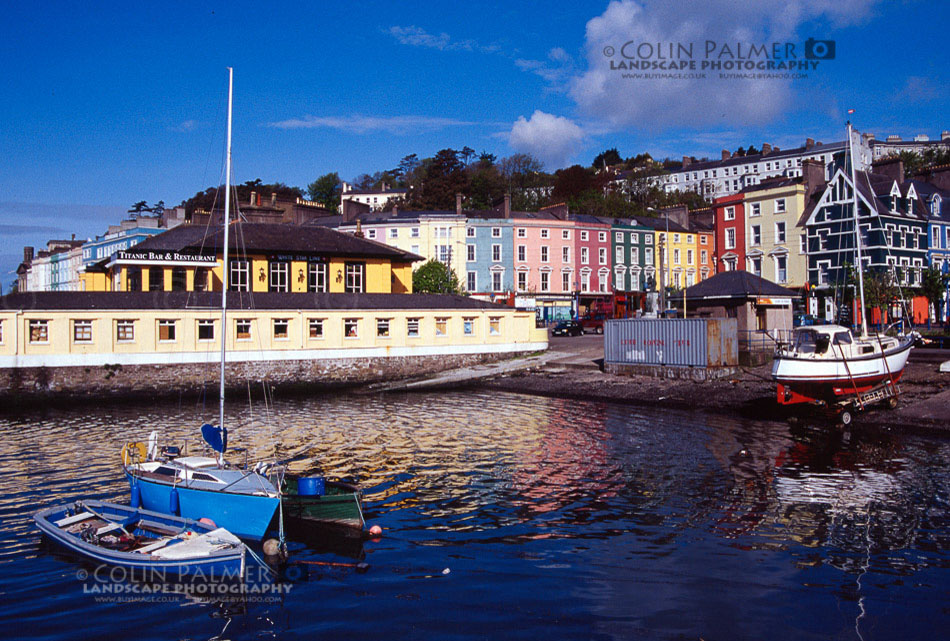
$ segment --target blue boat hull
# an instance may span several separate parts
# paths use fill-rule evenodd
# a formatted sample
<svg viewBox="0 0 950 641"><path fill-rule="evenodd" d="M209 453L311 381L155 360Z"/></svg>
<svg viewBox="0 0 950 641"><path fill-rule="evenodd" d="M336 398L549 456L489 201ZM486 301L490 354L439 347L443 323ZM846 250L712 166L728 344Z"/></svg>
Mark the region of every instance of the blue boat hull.
<svg viewBox="0 0 950 641"><path fill-rule="evenodd" d="M260 541L264 536L279 504L279 498L190 488L181 485L173 486L133 476L126 472L131 487L134 482L139 488L143 509L169 514L172 499L171 495L173 488L177 491L181 517L193 519L208 518L214 521L217 526L222 527L242 538Z"/></svg>
<svg viewBox="0 0 950 641"><path fill-rule="evenodd" d="M153 581L182 577L223 580L238 580L243 577L245 560L243 548L211 555L204 558L176 559L161 559L151 555L117 551L99 547L67 533L55 526L54 521L66 515L67 505L56 508L48 508L34 516L35 523L48 538L68 551L90 561L128 569L133 572L124 576L130 579ZM110 517L134 515L179 529L187 528L201 533L213 529L186 519L99 501L88 501L97 511Z"/></svg>

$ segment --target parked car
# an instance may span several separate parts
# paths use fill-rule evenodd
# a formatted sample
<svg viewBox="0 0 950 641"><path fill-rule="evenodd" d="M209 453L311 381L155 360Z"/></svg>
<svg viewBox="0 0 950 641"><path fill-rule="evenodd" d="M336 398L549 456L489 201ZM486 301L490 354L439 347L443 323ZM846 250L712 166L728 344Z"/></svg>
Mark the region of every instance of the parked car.
<svg viewBox="0 0 950 641"><path fill-rule="evenodd" d="M582 318L580 322L583 332L591 332L599 334L603 334L604 321L604 317L595 317L593 318Z"/></svg>
<svg viewBox="0 0 950 641"><path fill-rule="evenodd" d="M584 330L578 322L571 320L567 321L561 321L553 328L552 333L553 336L578 336L583 334Z"/></svg>

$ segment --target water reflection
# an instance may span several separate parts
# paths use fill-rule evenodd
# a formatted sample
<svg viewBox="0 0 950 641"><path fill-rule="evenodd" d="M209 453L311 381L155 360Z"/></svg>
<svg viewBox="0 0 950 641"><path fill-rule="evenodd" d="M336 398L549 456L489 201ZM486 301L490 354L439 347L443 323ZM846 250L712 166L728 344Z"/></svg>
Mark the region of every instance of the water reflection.
<svg viewBox="0 0 950 641"><path fill-rule="evenodd" d="M71 618L84 618L93 629L149 629L156 636L181 636L189 624L206 636L321 636L345 626L351 635L392 633L398 622L415 625L438 603L447 627L427 626L428 636L488 636L505 623L526 631L524 637L588 638L598 632L608 636L802 638L842 627L840 620L866 615L881 633L902 630L900 622L932 605L931 587L945 594L949 544L948 443L855 431L845 433L818 426L732 420L695 413L636 410L623 406L501 394L443 393L283 400L268 407L235 402L227 406L233 442L248 448L251 460L293 457L292 470L354 480L364 488L367 520L387 529L381 543L344 542L312 532L295 532L292 550L299 560L368 561L374 569L365 575L313 565L310 581L298 584L281 605L254 605L222 630L208 625L215 606L152 604L120 611L79 596L72 566L42 553L29 516L44 505L86 497L127 501L128 488L119 472L119 448L128 439L144 440L156 428L170 442L198 447L197 427L215 412L198 404L45 411L25 416L0 416L0 568L0 595L23 590L35 595L0 616L35 622L37 635L62 633ZM355 621L351 612L372 598L375 618ZM884 603L899 604L903 616L882 618ZM775 620L795 622L776 635ZM917 580L893 583L914 574Z"/></svg>

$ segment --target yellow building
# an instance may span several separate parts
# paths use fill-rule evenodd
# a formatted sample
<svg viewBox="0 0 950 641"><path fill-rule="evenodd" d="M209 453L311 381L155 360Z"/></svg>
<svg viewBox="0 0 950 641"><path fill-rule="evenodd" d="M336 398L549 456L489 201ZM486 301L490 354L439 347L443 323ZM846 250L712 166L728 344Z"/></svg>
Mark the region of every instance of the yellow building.
<svg viewBox="0 0 950 641"><path fill-rule="evenodd" d="M802 289L807 281L807 263L805 231L797 225L806 205L807 186L801 178L767 180L759 185L744 190L744 199L746 234L746 270L756 275L786 287Z"/></svg>
<svg viewBox="0 0 950 641"><path fill-rule="evenodd" d="M233 223L230 228L228 286L232 291L294 293L412 293L412 263L421 259L417 255L376 242L341 233L323 226L258 223ZM143 241L131 250L118 252L109 258L86 269L82 277L83 291L184 291L191 292L220 291L222 287L223 229L213 229L200 225L183 225Z"/></svg>

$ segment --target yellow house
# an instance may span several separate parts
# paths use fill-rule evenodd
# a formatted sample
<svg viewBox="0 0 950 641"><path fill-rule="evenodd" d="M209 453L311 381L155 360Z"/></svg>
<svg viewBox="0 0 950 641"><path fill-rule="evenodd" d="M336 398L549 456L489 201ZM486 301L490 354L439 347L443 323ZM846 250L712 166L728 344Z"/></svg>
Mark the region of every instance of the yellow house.
<svg viewBox="0 0 950 641"><path fill-rule="evenodd" d="M228 289L232 291L294 293L412 293L412 263L422 258L408 252L321 226L235 222L229 229ZM192 292L221 291L223 281L223 229L211 229L202 225L182 225L143 241L130 250L117 252L109 258L88 268L81 277L84 291L183 291Z"/></svg>
<svg viewBox="0 0 950 641"><path fill-rule="evenodd" d="M793 288L803 288L807 280L807 259L804 232L798 225L806 204L807 186L801 178L768 180L744 191L747 271L783 286Z"/></svg>
<svg viewBox="0 0 950 641"><path fill-rule="evenodd" d="M700 251L699 236L696 232L687 230L678 224L670 221L667 229L666 220L661 222L651 221L655 229L656 245L657 250L654 255L658 286L665 284L679 289L693 285L699 280L700 268ZM662 284L659 277L661 270L664 275Z"/></svg>

